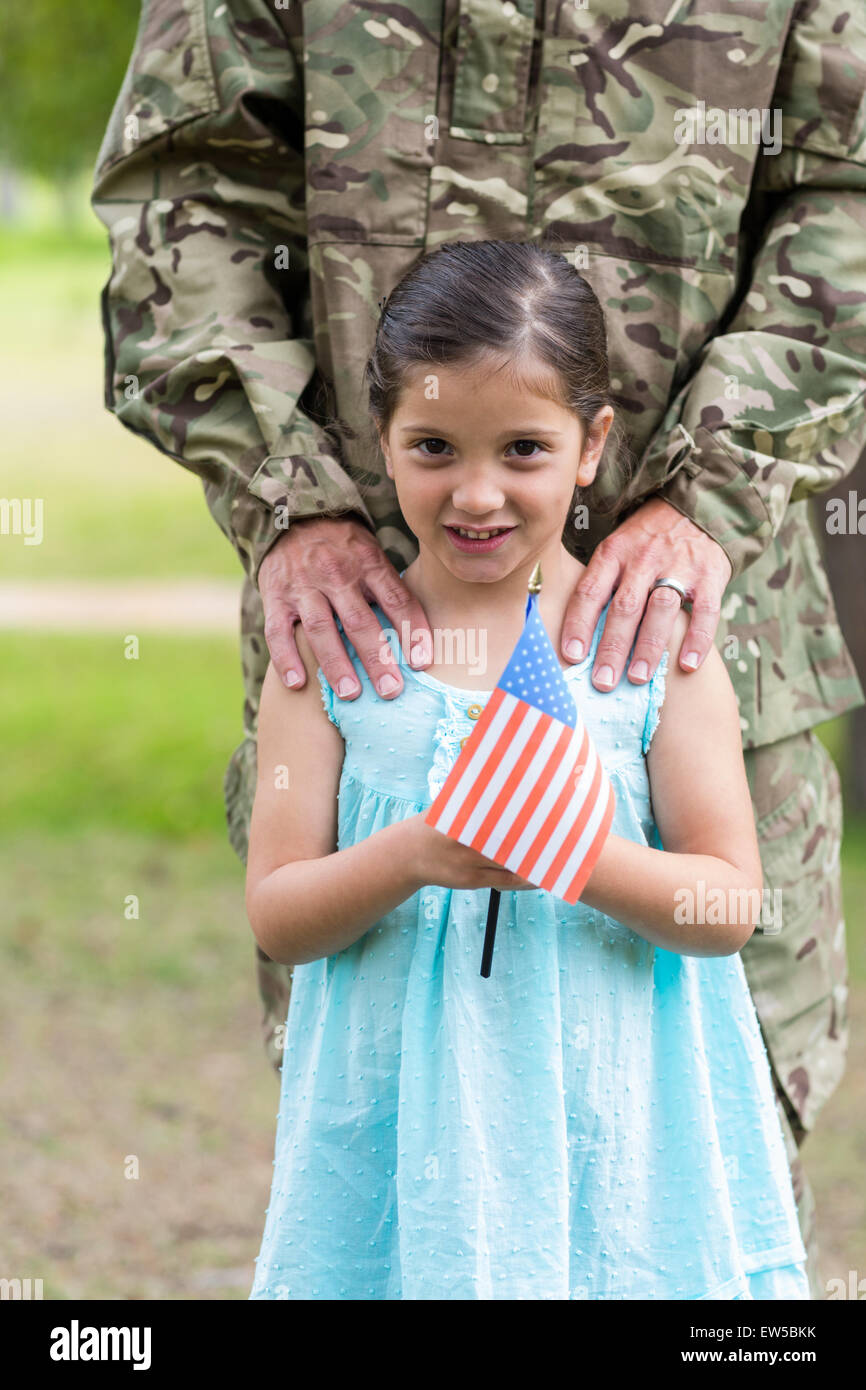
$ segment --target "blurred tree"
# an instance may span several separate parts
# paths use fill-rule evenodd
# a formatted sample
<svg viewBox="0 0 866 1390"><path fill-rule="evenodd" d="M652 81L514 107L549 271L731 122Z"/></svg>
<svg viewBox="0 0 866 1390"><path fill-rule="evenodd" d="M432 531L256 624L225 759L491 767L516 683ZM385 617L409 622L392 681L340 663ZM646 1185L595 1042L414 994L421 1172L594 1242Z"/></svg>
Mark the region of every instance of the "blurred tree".
<svg viewBox="0 0 866 1390"><path fill-rule="evenodd" d="M85 4L65 4L60 0L26 0L22 3L3 4L0 17L0 164L47 177L62 186L83 170L92 167L132 51L140 9L138 0L85 0Z"/></svg>

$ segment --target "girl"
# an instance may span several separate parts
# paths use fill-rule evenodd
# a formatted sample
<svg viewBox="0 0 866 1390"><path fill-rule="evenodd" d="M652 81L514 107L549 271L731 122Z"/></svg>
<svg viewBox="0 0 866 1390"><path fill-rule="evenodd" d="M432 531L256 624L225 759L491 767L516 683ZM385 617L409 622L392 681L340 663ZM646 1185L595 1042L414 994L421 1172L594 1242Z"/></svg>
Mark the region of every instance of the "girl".
<svg viewBox="0 0 866 1390"><path fill-rule="evenodd" d="M808 1299L805 1260L766 1054L738 953L759 918L762 875L733 690L717 651L688 676L663 658L652 681L600 694L590 680L604 609L587 655L564 674L615 790L616 819L579 904L571 907L426 825L424 818L521 634L529 575L542 563L541 616L555 645L567 600L584 568L562 544L575 489L593 483L612 422L603 313L589 285L562 256L529 243L450 243L418 262L390 296L367 368L371 413L404 516L420 547L404 577L441 641L426 672L405 666L403 695L383 702L351 647L362 693L352 702L336 699L323 677L294 694L268 668L259 708L257 789L251 822L246 901L252 932L270 958L295 966L287 1024L271 1196L252 1299ZM478 973L489 889L503 891L491 977Z"/></svg>

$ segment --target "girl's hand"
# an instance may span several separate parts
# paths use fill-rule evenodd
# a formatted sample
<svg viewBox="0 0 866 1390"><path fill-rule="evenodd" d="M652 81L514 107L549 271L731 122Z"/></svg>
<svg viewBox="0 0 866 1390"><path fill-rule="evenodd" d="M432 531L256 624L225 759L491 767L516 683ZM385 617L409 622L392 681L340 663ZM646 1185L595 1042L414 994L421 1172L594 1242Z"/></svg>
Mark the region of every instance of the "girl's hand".
<svg viewBox="0 0 866 1390"><path fill-rule="evenodd" d="M535 885L486 858L475 850L461 844L426 823L422 813L404 822L407 834L407 851L416 870L420 886L439 886L455 889L474 889L495 888L501 891L540 891Z"/></svg>

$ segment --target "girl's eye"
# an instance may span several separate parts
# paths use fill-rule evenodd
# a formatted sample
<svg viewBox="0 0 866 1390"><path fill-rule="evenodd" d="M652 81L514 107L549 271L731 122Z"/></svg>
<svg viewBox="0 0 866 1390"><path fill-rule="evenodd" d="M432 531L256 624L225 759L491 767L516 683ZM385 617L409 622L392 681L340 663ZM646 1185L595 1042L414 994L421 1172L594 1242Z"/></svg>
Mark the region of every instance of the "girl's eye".
<svg viewBox="0 0 866 1390"><path fill-rule="evenodd" d="M517 448L523 445L529 445L533 452L531 453L521 453L516 456L522 458L532 458L535 450L541 447L537 441L529 439L521 439L513 442L515 447Z"/></svg>
<svg viewBox="0 0 866 1390"><path fill-rule="evenodd" d="M419 443L416 447L421 448L425 445L430 444L439 445L443 445L447 448L448 447L443 439L434 437L430 437L419 442ZM439 457L442 456L437 449L427 456Z"/></svg>
<svg viewBox="0 0 866 1390"><path fill-rule="evenodd" d="M443 450L450 447L443 439L436 437L429 437L417 443L416 447L423 450L429 457L443 457ZM514 447L529 446L530 452L519 452L516 457L527 459L534 457L536 450L543 447L537 441L529 439L513 440ZM427 450L427 445L442 446L431 450Z"/></svg>

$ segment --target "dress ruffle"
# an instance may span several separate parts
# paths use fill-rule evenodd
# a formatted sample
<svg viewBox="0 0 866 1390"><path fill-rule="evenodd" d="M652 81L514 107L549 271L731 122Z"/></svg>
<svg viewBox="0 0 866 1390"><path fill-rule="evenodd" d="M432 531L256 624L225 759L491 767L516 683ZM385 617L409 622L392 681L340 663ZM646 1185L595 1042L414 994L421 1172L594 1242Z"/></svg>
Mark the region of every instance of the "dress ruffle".
<svg viewBox="0 0 866 1390"><path fill-rule="evenodd" d="M649 700L643 732L642 741L642 750L645 756L650 746L653 735L659 722L661 708L664 702L666 687L666 676L669 660L669 652L665 650L652 679L649 684Z"/></svg>
<svg viewBox="0 0 866 1390"><path fill-rule="evenodd" d="M442 689L447 714L437 723L434 734L435 746L433 758L427 777L430 799L435 800L442 788L461 751L461 742L472 733L476 722L468 717L467 710L472 703L478 699L478 695L467 691L465 702L448 689Z"/></svg>

